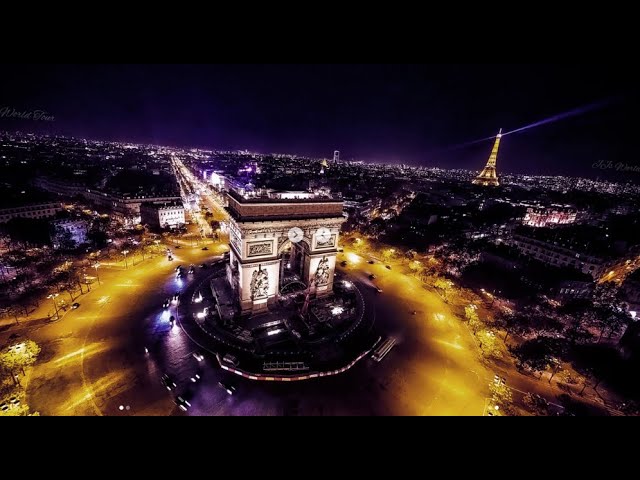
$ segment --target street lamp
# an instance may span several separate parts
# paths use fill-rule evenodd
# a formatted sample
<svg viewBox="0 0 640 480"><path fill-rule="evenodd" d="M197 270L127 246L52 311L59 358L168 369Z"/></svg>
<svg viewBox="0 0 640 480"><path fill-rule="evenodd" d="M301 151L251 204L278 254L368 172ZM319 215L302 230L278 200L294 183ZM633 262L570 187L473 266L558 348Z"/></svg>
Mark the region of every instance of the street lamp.
<svg viewBox="0 0 640 480"><path fill-rule="evenodd" d="M127 254L130 252L127 250L122 251L122 253L124 255L125 265L126 270L128 267L127 258Z"/></svg>
<svg viewBox="0 0 640 480"><path fill-rule="evenodd" d="M100 286L100 283L101 285L98 273L98 268L101 266L99 262L96 262L93 266L96 272L96 276Z"/></svg>
<svg viewBox="0 0 640 480"><path fill-rule="evenodd" d="M54 307L56 313L56 317L59 317L59 314L56 302L55 303L55 298L59 296L59 294L51 294L46 297L53 300Z"/></svg>

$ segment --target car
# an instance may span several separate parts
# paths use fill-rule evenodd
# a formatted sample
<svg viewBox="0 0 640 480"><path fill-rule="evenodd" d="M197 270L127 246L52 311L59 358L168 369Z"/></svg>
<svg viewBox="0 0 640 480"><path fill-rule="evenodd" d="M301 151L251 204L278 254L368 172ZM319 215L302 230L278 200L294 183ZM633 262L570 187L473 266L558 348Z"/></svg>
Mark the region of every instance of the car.
<svg viewBox="0 0 640 480"><path fill-rule="evenodd" d="M80 306L80 304L78 303L74 303L71 308L74 310L79 308Z"/></svg>
<svg viewBox="0 0 640 480"><path fill-rule="evenodd" d="M195 374L195 375L191 377L191 382L193 383L197 383L201 380L201 376L199 374Z"/></svg>
<svg viewBox="0 0 640 480"><path fill-rule="evenodd" d="M21 402L20 401L17 397L14 396L10 398L9 403L14 406L19 406Z"/></svg>
<svg viewBox="0 0 640 480"><path fill-rule="evenodd" d="M200 266L200 268L204 269L208 268L206 264L204 263L203 262Z"/></svg>
<svg viewBox="0 0 640 480"><path fill-rule="evenodd" d="M176 273L177 272L181 271L182 267L182 265L178 265L175 269Z"/></svg>
<svg viewBox="0 0 640 480"><path fill-rule="evenodd" d="M236 392L236 388L232 385L226 383L220 382L218 382L218 386L222 388L224 390L231 396Z"/></svg>
<svg viewBox="0 0 640 480"><path fill-rule="evenodd" d="M375 261L371 260L368 262L370 265L374 265L375 263Z"/></svg>
<svg viewBox="0 0 640 480"><path fill-rule="evenodd" d="M380 288L377 288L376 290L378 294L382 294L383 292L384 291Z"/></svg>
<svg viewBox="0 0 640 480"><path fill-rule="evenodd" d="M195 352L191 355L199 362L205 361L204 360L204 356L201 354L197 352Z"/></svg>
<svg viewBox="0 0 640 480"><path fill-rule="evenodd" d="M163 306L162 304L163 309L168 309L170 305L170 303L169 299L167 299L163 302Z"/></svg>
<svg viewBox="0 0 640 480"><path fill-rule="evenodd" d="M190 402L183 396L178 396L174 399L174 403L182 410L186 412L191 406Z"/></svg>
<svg viewBox="0 0 640 480"><path fill-rule="evenodd" d="M235 367L238 367L239 363L239 362L238 358L231 354L227 353L222 359L222 361Z"/></svg>
<svg viewBox="0 0 640 480"><path fill-rule="evenodd" d="M203 246L202 251L208 251L209 250L208 247L204 247Z"/></svg>
<svg viewBox="0 0 640 480"><path fill-rule="evenodd" d="M193 266L191 266L188 271L188 274L193 275L195 272L195 267Z"/></svg>
<svg viewBox="0 0 640 480"><path fill-rule="evenodd" d="M181 249L181 247L182 246L179 245L175 246L175 249Z"/></svg>
<svg viewBox="0 0 640 480"><path fill-rule="evenodd" d="M391 270L392 270L392 267L387 265L386 268L386 269Z"/></svg>
<svg viewBox="0 0 640 480"><path fill-rule="evenodd" d="M177 279L183 278L184 275L181 271L177 273L176 276Z"/></svg>
<svg viewBox="0 0 640 480"><path fill-rule="evenodd" d="M377 279L376 275L372 274L370 274L369 277L370 281L371 279L372 281Z"/></svg>
<svg viewBox="0 0 640 480"><path fill-rule="evenodd" d="M174 260L172 256L168 256L168 261L173 261Z"/></svg>
<svg viewBox="0 0 640 480"><path fill-rule="evenodd" d="M4 403L0 404L0 411L5 412L9 410L10 408L10 407L7 403Z"/></svg>
<svg viewBox="0 0 640 480"><path fill-rule="evenodd" d="M341 261L341 266L343 267L347 267L348 263L349 262L344 261L342 263Z"/></svg>
<svg viewBox="0 0 640 480"><path fill-rule="evenodd" d="M168 374L164 374L161 378L161 382L166 389L167 387L167 390L172 391L177 388L177 385L173 380Z"/></svg>

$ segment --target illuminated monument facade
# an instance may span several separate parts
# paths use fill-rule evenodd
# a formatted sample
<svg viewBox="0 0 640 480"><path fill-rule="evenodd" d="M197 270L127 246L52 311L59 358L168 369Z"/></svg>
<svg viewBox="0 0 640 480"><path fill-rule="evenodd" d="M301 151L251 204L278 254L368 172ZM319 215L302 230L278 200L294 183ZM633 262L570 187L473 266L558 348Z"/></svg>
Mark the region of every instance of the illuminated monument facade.
<svg viewBox="0 0 640 480"><path fill-rule="evenodd" d="M228 211L230 215L230 254L227 277L239 301L243 314L262 313L278 299L283 283L295 278L304 283L314 296L323 296L332 293L340 230L344 221L342 201L328 196L305 192L267 192L257 195L243 195L233 190L228 193Z"/></svg>
<svg viewBox="0 0 640 480"><path fill-rule="evenodd" d="M474 185L479 185L487 187L497 187L500 185L497 173L497 161L498 153L502 136L502 128L496 138L496 140L491 155L487 164L483 171L480 174L473 182Z"/></svg>

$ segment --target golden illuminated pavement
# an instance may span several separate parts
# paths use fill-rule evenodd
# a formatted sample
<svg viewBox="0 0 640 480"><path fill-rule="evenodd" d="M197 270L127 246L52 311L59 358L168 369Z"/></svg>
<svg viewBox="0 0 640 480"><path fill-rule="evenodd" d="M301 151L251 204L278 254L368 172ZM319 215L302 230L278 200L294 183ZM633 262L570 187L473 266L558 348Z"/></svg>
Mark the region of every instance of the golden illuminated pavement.
<svg viewBox="0 0 640 480"><path fill-rule="evenodd" d="M396 264L390 272L383 264L369 265L363 260L356 264L352 254L348 273L355 277L368 301L375 304L377 329L398 337L400 343L381 364L366 360L344 376L303 385L273 386L233 379L238 385L241 395L226 398L217 385L223 373L211 366L210 380L203 384L190 414L223 414L272 415L287 414L294 404L296 414L347 415L482 415L490 373L482 366L472 339L463 323L455 319L450 307L437 295L424 290L417 280L402 273ZM28 399L33 409L45 415L109 415L128 414L165 415L179 412L159 380L162 373L169 372L184 386L194 362L190 355L194 348L181 332L149 331L149 324L154 327L161 303L175 288L173 270L178 263L169 264L163 256L129 270L117 269L105 270L101 277L103 284L84 297L78 310L69 313L62 321L36 330L31 336L43 346L43 360L34 370L28 392ZM187 265L212 252L186 248L177 251L178 262ZM385 292L379 295L368 278L369 272L378 275L376 282ZM148 344L154 355L144 355L143 350L149 338L158 345ZM119 405L129 406L132 410L120 412Z"/></svg>
<svg viewBox="0 0 640 480"><path fill-rule="evenodd" d="M384 393L380 395L383 409L380 413L394 415L482 415L488 388L487 378L492 377L479 359L478 350L464 323L457 319L451 307L438 295L425 289L417 279L404 273L401 265L393 263L390 271L380 261L373 265L367 263L368 258L347 252L344 257L349 263L346 271L360 279L361 289L376 306L376 328L399 339L399 344L381 364L368 363L368 370ZM369 274L377 275L373 283L369 279ZM375 287L380 287L384 293L378 294Z"/></svg>
<svg viewBox="0 0 640 480"><path fill-rule="evenodd" d="M180 263L187 266L223 252L226 247L210 245L210 251L185 247L175 251L175 262L168 262L164 255L126 269L122 266L103 266L100 273L101 285L94 284L91 292L80 299L81 307L68 312L60 321L32 331L29 336L43 347L41 359L33 370L27 393L31 409L45 415L91 415L114 414L116 406L111 400L135 389L137 394L144 393L134 404L136 414L169 414L173 409L158 381L159 375L154 365L144 357L144 336L140 333L145 319L155 320L164 299L180 288L175 283L174 269Z"/></svg>

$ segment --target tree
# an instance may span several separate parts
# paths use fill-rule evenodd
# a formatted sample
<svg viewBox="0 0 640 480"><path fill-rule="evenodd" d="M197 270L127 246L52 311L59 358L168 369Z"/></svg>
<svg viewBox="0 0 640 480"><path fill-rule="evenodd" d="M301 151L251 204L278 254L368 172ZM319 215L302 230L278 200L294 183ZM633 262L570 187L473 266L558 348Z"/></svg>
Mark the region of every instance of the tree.
<svg viewBox="0 0 640 480"><path fill-rule="evenodd" d="M607 283L598 284L593 294L594 302L595 304L604 305L610 305L616 303L618 298L619 288L615 283L609 282Z"/></svg>
<svg viewBox="0 0 640 480"><path fill-rule="evenodd" d="M97 229L92 228L87 234L87 239L94 247L99 249L103 248L107 245L108 235L104 231Z"/></svg>
<svg viewBox="0 0 640 480"><path fill-rule="evenodd" d="M477 308L472 305L465 308L465 316L466 320L470 322L474 320L478 320Z"/></svg>
<svg viewBox="0 0 640 480"><path fill-rule="evenodd" d="M596 393L598 388L604 380L604 370L602 365L595 364L584 370L585 379L584 383L583 388L579 394L582 396L587 388L589 387L589 379L592 384L591 386Z"/></svg>
<svg viewBox="0 0 640 480"><path fill-rule="evenodd" d="M404 254L404 258L410 261L412 261L416 259L418 254L417 253L415 250L409 250Z"/></svg>
<svg viewBox="0 0 640 480"><path fill-rule="evenodd" d="M17 326L19 323L19 316L21 312L22 309L16 305L10 307L9 311L10 315L14 317Z"/></svg>
<svg viewBox="0 0 640 480"><path fill-rule="evenodd" d="M73 237L72 233L68 230L60 226L56 226L54 230L54 245L60 249L64 251L73 250L77 247L77 244Z"/></svg>
<svg viewBox="0 0 640 480"><path fill-rule="evenodd" d="M387 262L394 258L395 253L396 253L395 249L385 249L382 253L382 255L383 261ZM355 242L356 247L358 244L358 242ZM357 239L355 240L359 240L361 239Z"/></svg>
<svg viewBox="0 0 640 480"><path fill-rule="evenodd" d="M476 337L479 341L481 350L484 356L488 358L499 358L502 356L502 352L500 349L500 344L496 335L492 332L488 330L481 330L476 333Z"/></svg>
<svg viewBox="0 0 640 480"><path fill-rule="evenodd" d="M435 283L434 287L442 292L443 296L444 299L447 300L447 294L451 291L453 287L453 283L449 280L442 278L438 278Z"/></svg>
<svg viewBox="0 0 640 480"><path fill-rule="evenodd" d="M490 397L494 407L499 407L499 410L503 412L507 415L511 414L513 411L513 398L511 389L507 386L505 382L499 379L495 379L497 380L490 384Z"/></svg>
<svg viewBox="0 0 640 480"><path fill-rule="evenodd" d="M470 327L474 333L477 333L483 326L480 320L478 315L477 310L474 306L470 306L465 308L465 318L468 322Z"/></svg>
<svg viewBox="0 0 640 480"><path fill-rule="evenodd" d="M539 337L535 339L528 341L513 349L512 351L516 358L518 367L521 368L525 367L537 372L544 373L548 368L557 364L557 359L563 352L563 348L559 340L546 337Z"/></svg>
<svg viewBox="0 0 640 480"><path fill-rule="evenodd" d="M523 402L532 412L538 416L544 416L549 415L550 411L550 405L548 401L544 398L537 394L527 393L524 397Z"/></svg>
<svg viewBox="0 0 640 480"><path fill-rule="evenodd" d="M566 337L569 341L572 346L575 346L579 344L584 344L589 342L593 340L593 335L584 327L579 319L572 322L570 326L566 332Z"/></svg>
<svg viewBox="0 0 640 480"><path fill-rule="evenodd" d="M366 228L366 232L373 237L377 238L385 232L387 223L384 219L378 217L372 221L367 224Z"/></svg>
<svg viewBox="0 0 640 480"><path fill-rule="evenodd" d="M5 372L9 374L15 379L15 374L16 370L21 370L24 375L24 368L34 364L42 349L34 342L30 340L27 340L21 343L16 344L8 348L0 354L0 366Z"/></svg>
<svg viewBox="0 0 640 480"><path fill-rule="evenodd" d="M597 343L601 342L606 334L610 339L615 335L621 335L627 327L632 321L631 317L624 311L613 306L608 306L597 309L596 314L596 324L600 331L600 335Z"/></svg>
<svg viewBox="0 0 640 480"><path fill-rule="evenodd" d="M415 260L410 263L409 267L411 271L416 277L421 278L422 275L424 271L424 265L420 262L416 260Z"/></svg>
<svg viewBox="0 0 640 480"><path fill-rule="evenodd" d="M504 341L506 343L510 335L526 336L532 332L532 327L529 321L531 318L525 315L510 314L500 315L496 318L496 324L507 332Z"/></svg>
<svg viewBox="0 0 640 480"><path fill-rule="evenodd" d="M562 364L557 358L553 357L551 357L549 362L549 366L551 369L551 374L549 380L549 384L551 384L554 377L560 372L562 368Z"/></svg>

